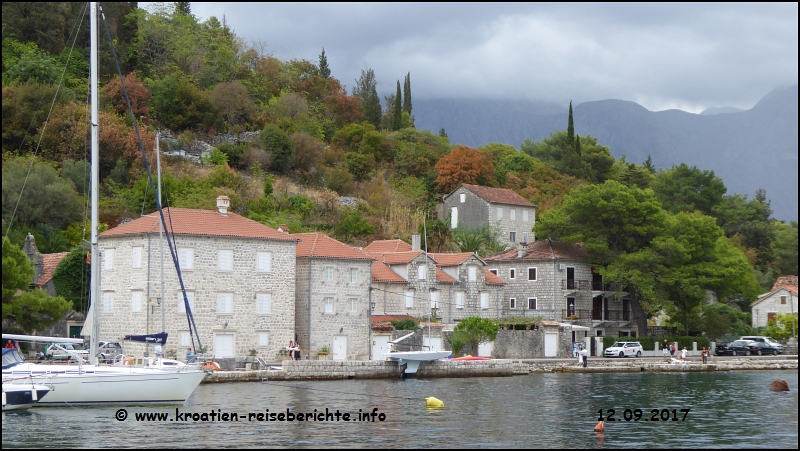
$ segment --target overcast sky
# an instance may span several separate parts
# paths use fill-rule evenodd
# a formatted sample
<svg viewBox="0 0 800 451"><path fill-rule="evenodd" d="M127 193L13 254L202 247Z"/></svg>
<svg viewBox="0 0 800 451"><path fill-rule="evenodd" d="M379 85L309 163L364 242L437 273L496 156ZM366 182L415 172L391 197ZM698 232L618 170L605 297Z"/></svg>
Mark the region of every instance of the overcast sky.
<svg viewBox="0 0 800 451"><path fill-rule="evenodd" d="M305 59L316 62L323 46L333 75L351 90L362 69L368 66L375 70L380 97L395 91L397 82L410 72L413 98L523 98L563 103L615 98L637 102L652 110L678 108L696 113L713 106L748 108L773 89L798 83L798 4L524 4L484 4L462 3L433 4L261 3L191 3L192 12L202 21L212 16L222 19L249 44L261 41L278 59Z"/></svg>

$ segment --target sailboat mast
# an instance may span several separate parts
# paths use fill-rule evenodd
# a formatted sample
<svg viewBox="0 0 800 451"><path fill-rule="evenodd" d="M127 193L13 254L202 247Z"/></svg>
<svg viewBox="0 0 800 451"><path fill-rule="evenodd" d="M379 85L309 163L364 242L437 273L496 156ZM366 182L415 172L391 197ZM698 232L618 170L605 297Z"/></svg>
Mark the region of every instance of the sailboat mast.
<svg viewBox="0 0 800 451"><path fill-rule="evenodd" d="M90 364L97 365L97 341L99 330L99 306L100 294L99 279L101 262L98 245L99 201L99 140L98 93L98 15L96 2L90 2L90 74L91 120L91 236L91 286L90 300L93 314L90 341Z"/></svg>
<svg viewBox="0 0 800 451"><path fill-rule="evenodd" d="M159 221L159 250L161 270L161 331L162 333L166 331L165 326L165 306L166 302L165 297L164 261L163 248L163 225L161 221ZM160 133L156 132L156 149L157 167L158 193L159 205L162 198L161 191L161 176L160 153Z"/></svg>

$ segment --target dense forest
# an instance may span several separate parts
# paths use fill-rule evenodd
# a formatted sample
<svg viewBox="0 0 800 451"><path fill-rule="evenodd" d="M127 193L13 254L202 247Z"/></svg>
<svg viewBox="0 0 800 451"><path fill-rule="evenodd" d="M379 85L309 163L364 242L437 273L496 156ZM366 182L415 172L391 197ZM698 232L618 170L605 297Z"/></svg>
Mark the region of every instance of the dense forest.
<svg viewBox="0 0 800 451"><path fill-rule="evenodd" d="M595 137L575 135L571 105L567 128L539 142L527 139L517 147L496 143L474 148L450 143L444 128L436 134L414 128L411 73L399 74L396 86L384 87L380 98L373 69L365 67L349 92L320 48L319 60L278 60L267 51L267 43L247 44L215 16L201 22L191 12L188 2L158 4L148 12L131 3L101 3L107 23L101 22L100 77L101 221L107 228L156 209L117 71L119 64L148 159L152 162L156 131L175 137L179 145L220 142L197 162L179 157L164 158L163 204L174 207L214 209L216 195L228 195L234 212L270 226L287 225L293 231L320 231L353 245L363 245L375 239L408 238L427 220L428 244L441 250L472 251L485 255L502 249L489 230L450 230L446 219L433 214L443 196L463 182L511 189L539 206L536 236L585 243L596 269L614 281L635 286L646 315L667 312L672 323L688 333L715 330L714 335L749 324L749 303L771 287L777 275L797 274L797 224L774 221L767 196L727 195L724 182L711 171L684 164L657 172L649 160L639 163L616 159ZM88 165L88 12L86 3L3 3L2 229L10 244L3 246L4 271L3 319L15 319L6 282L7 247L20 246L29 232L44 253L76 250L56 272L58 292L78 310L86 309L85 291L76 285L75 271L84 271L79 244L87 238ZM707 306L707 293L712 291L721 302ZM113 42L113 51L105 35L106 26Z"/></svg>

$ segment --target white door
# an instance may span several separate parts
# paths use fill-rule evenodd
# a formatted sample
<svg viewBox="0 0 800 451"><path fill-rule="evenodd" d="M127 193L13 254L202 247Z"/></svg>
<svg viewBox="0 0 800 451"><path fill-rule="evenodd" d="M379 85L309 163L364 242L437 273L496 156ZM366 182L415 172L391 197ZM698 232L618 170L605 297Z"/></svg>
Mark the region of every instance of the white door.
<svg viewBox="0 0 800 451"><path fill-rule="evenodd" d="M439 351L443 350L442 347L442 341L441 337L423 337L423 350Z"/></svg>
<svg viewBox="0 0 800 451"><path fill-rule="evenodd" d="M493 348L493 342L486 342L484 343L480 343L478 347L478 356L483 357L491 357L492 352Z"/></svg>
<svg viewBox="0 0 800 451"><path fill-rule="evenodd" d="M557 357L557 343L558 333L545 333L545 357Z"/></svg>
<svg viewBox="0 0 800 451"><path fill-rule="evenodd" d="M347 337L343 335L334 335L333 338L333 350L332 348L333 355L332 360L346 360L347 356Z"/></svg>
<svg viewBox="0 0 800 451"><path fill-rule="evenodd" d="M390 340L390 335L373 335L373 345L372 360L385 360L386 356L384 354L389 352L388 349L388 343Z"/></svg>
<svg viewBox="0 0 800 451"><path fill-rule="evenodd" d="M234 334L215 334L214 339L214 358L220 358L235 357L234 346Z"/></svg>

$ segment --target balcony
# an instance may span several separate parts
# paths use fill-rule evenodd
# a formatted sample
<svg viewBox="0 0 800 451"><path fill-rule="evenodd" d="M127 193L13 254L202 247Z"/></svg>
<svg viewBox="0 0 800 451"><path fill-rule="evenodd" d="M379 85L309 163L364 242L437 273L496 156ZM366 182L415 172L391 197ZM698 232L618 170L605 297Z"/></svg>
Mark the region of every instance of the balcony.
<svg viewBox="0 0 800 451"><path fill-rule="evenodd" d="M634 317L630 311L621 310L613 310L593 309L591 312L592 316L592 320L597 321L613 321L624 322L633 321Z"/></svg>
<svg viewBox="0 0 800 451"><path fill-rule="evenodd" d="M563 309L561 312L561 320L569 320L583 322L589 322L592 317L592 310L576 309Z"/></svg>
<svg viewBox="0 0 800 451"><path fill-rule="evenodd" d="M562 289L569 291L591 291L591 281L586 280L570 279L562 279Z"/></svg>
<svg viewBox="0 0 800 451"><path fill-rule="evenodd" d="M512 317L540 317L546 320L558 320L558 311L550 309L512 309L507 307L502 309L501 315L505 318Z"/></svg>
<svg viewBox="0 0 800 451"><path fill-rule="evenodd" d="M592 286L591 291L615 292L617 289L617 285L612 283L603 283L600 281L592 281Z"/></svg>

